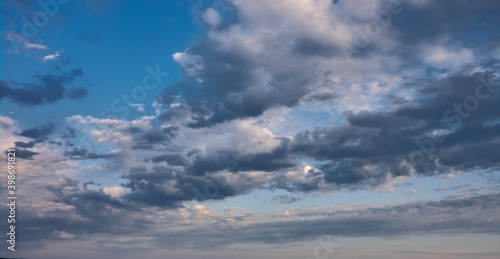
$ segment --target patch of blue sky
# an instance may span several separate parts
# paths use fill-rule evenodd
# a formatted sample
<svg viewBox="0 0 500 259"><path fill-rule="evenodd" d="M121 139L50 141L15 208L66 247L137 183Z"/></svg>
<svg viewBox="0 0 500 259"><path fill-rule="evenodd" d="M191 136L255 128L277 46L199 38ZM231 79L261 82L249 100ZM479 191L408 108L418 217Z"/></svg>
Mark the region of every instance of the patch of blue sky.
<svg viewBox="0 0 500 259"><path fill-rule="evenodd" d="M223 213L225 207L244 207L246 213L259 213L275 211L291 210L305 208L317 208L332 207L349 204L364 205L374 205L413 202L424 200L440 200L455 194L458 192L464 195L475 195L498 192L500 188L500 173L497 173L497 182L477 173L473 173L465 173L447 177L435 178L437 177L419 177L408 179L397 184L399 185L388 185L377 188L349 190L343 189L338 191L328 192L313 192L309 193L301 192L295 192L289 193L298 200L291 203L281 203L273 198L286 194L286 190L279 189L271 190L255 190L248 194L234 197L227 198L224 200L204 202L198 203L208 207L213 208L215 212Z"/></svg>

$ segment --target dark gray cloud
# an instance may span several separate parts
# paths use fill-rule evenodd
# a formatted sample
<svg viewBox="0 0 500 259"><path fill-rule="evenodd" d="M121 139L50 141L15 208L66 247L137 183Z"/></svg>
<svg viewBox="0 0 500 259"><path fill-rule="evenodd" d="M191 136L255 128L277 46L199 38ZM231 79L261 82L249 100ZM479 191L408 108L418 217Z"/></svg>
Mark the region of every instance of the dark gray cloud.
<svg viewBox="0 0 500 259"><path fill-rule="evenodd" d="M151 158L151 161L155 163L166 162L168 165L173 166L186 166L188 165L188 161L182 154L178 154L168 153L166 154L159 155Z"/></svg>
<svg viewBox="0 0 500 259"><path fill-rule="evenodd" d="M142 179L138 173L123 176L131 182L124 185L134 191L126 197L134 201L156 206L177 207L183 201L199 199L196 191L203 193L206 188L214 185L213 174L224 170L243 177L250 171L270 172L272 176L267 183L269 188L277 188L292 191L312 192L324 187L353 189L376 187L398 176L410 176L415 174L425 176L482 169L497 170L500 166L500 127L498 123L500 106L500 95L497 86L481 87L480 94L489 93L489 97L479 101L479 106L466 117L461 118L459 123L452 123L445 113L449 109L457 116L454 106L475 95L481 83L480 78L491 79L497 63L483 65L484 72L471 73L472 67L442 78L429 77L405 80L402 86L415 90L418 97L412 100L393 98L387 111L374 111L346 112L344 124L317 127L312 131L297 132L292 138L277 138L281 142L270 151L244 154L234 149L226 148L202 152L168 152L145 159L156 164L165 163L170 167L159 167L150 172L146 170ZM255 184L251 178L247 178L247 182L228 182L224 187L217 186L217 194L202 196L201 200L221 198L247 193L250 188L261 188L263 184ZM155 130L151 132L135 131L136 139L149 144L167 143L176 136ZM313 159L312 165L316 167L299 177L290 177L283 173L289 170L300 170L300 159ZM437 134L446 141L428 143L429 139L436 139ZM419 154L423 162L415 161L415 152ZM162 184L171 181L167 188ZM149 179L150 175L155 175L155 179ZM173 171L176 179L171 179Z"/></svg>
<svg viewBox="0 0 500 259"><path fill-rule="evenodd" d="M36 143L35 141L25 142L19 141L17 141L14 143L16 147L25 148L30 148L34 147Z"/></svg>
<svg viewBox="0 0 500 259"><path fill-rule="evenodd" d="M363 182L369 185L383 184L389 176L409 175L412 168L417 174L428 175L441 174L458 170L466 171L478 169L498 168L500 164L500 127L498 123L500 106L500 95L497 86L490 86L492 91L488 92L487 87L481 87L481 94L490 96L483 101L475 97L477 87L481 85L479 78L490 78L492 71L481 73L470 73L463 71L444 78L427 78L406 82L407 86L417 90L421 97L414 100L395 103L389 111L377 112L362 111L358 113L346 112L347 123L337 126L318 127L312 132L306 131L296 134L290 146L290 153L326 162L318 166L326 182L342 185L358 184ZM421 163L415 161L413 151L419 152L425 161ZM455 105L461 105L463 111L467 116L462 117L459 110L455 111ZM466 110L467 105L474 104L474 99L479 104L472 110ZM437 133L444 141L434 141ZM469 100L470 104L464 104L464 100ZM401 166L405 160L408 166Z"/></svg>
<svg viewBox="0 0 500 259"><path fill-rule="evenodd" d="M388 94L382 97L389 101L385 109L377 111L345 112L346 122L340 125L331 125L297 133L289 143L282 142L277 149L270 152L252 154L253 159L248 162L234 150L228 149L196 154L185 159L184 173L198 177L225 169L230 161L237 161L240 174L253 170L273 172L272 187L290 190L313 191L319 189L321 180L330 185L348 188L371 187L379 185L394 177L416 174L426 176L449 173L455 170L465 171L498 168L500 163L499 115L500 105L498 90L483 87L478 93L489 96L478 101L477 86L483 83L478 78L491 79L492 75L499 72L498 59L491 58L479 64L465 64L463 69L441 77L435 77L436 71L421 77L402 76L401 89L415 92L414 98L410 100ZM192 116L190 127L208 127L235 119L260 116L268 109L279 106L292 107L298 105L300 101L342 101L343 93L333 91L334 87L319 86L320 90L309 87L312 83L325 81L314 72L315 66L307 62L309 57L337 58L343 55L341 50L322 39L278 30L276 38L288 40L292 57L301 57L304 63L296 67L282 60L282 69L267 68L266 84L259 77L258 70L266 66L262 61L266 58L256 59L237 48L218 49L215 38L206 37L204 41L189 47L178 61L186 76L186 80L167 86L157 100L164 104L179 103L165 111L158 118L164 122L172 121L175 117ZM498 4L484 4L475 2L428 4L407 3L403 3L404 15L393 15L386 33L399 32L394 38L402 44L414 44L418 41L439 46L443 43L430 41L452 32L454 38L465 39L464 35L458 35L463 28L482 24L487 34L494 32L495 25L500 21L494 14L499 8ZM302 179L289 179L282 174L283 170L296 168L300 158L316 160L316 169L311 169ZM362 57L368 59L385 51L378 42L365 47ZM468 106L477 99L479 108L457 120L457 105ZM421 57L398 49L396 54L421 64ZM376 18L359 16L353 22L364 24ZM447 139L442 143L428 142L438 134ZM416 21L427 15L433 18L417 25ZM172 158L157 156L152 161L166 161ZM442 19L449 11L457 15L448 19ZM488 42L498 41L498 34L488 38ZM272 53L273 47L270 43L265 49ZM372 38L372 42L378 41L383 35ZM415 162L415 158L421 158L422 162ZM462 13L466 19L459 21ZM471 43L467 41L466 46L472 47ZM223 31L229 28L218 28Z"/></svg>
<svg viewBox="0 0 500 259"><path fill-rule="evenodd" d="M34 156L39 154L38 152L34 152L25 148L16 148L15 155L16 153L16 158L28 160L33 160L33 158ZM7 154L8 152L6 151L5 153Z"/></svg>
<svg viewBox="0 0 500 259"><path fill-rule="evenodd" d="M232 172L257 170L273 172L282 169L290 168L295 165L294 161L290 158L287 148L288 139L282 139L281 144L269 152L261 152L249 154L243 154L236 150L220 150L213 154L198 154L191 157L193 162L185 169L189 174L198 175L202 175L210 172L214 172L222 170L227 170Z"/></svg>
<svg viewBox="0 0 500 259"><path fill-rule="evenodd" d="M55 201L61 202L74 207L77 214L90 218L98 216L101 217L107 212L111 212L111 208L124 209L127 207L118 200L106 194L101 190L97 191L87 190L82 190L78 187L80 183L74 180L66 179L65 182L48 185L47 189L53 193L56 197Z"/></svg>
<svg viewBox="0 0 500 259"><path fill-rule="evenodd" d="M20 211L16 220L17 225L24 225L19 230L16 241L23 242L45 240L60 240L64 238L60 236L61 232L77 236L102 233L117 234L133 233L135 227L144 228L151 223L149 220L136 218L132 213L140 209L131 207L104 193L102 189L95 191L86 188L89 183L83 183L70 179L65 179L56 183L50 184L46 188L54 197L52 201L69 207L71 209L49 208L43 212L19 207ZM83 190L80 186L84 186Z"/></svg>
<svg viewBox="0 0 500 259"><path fill-rule="evenodd" d="M149 170L145 168L132 168L129 173L121 177L129 181L125 184L121 184L125 187L130 188L131 192L124 195L124 198L134 203L150 205L155 206L175 208L176 207L182 207L181 202L186 200L190 200L189 193L185 193L178 188L172 188L168 190L164 187L167 182L176 182L176 168L161 166L156 166Z"/></svg>
<svg viewBox="0 0 500 259"><path fill-rule="evenodd" d="M196 231L189 229L172 230L167 233L154 232L154 226L160 222L141 216L142 210L132 201L121 201L106 194L101 190L87 190L85 183L69 179L48 185L46 189L53 194L53 202L67 205L70 209L47 208L43 213L22 208L19 214L19 225L23 225L19 233L19 241L27 242L31 240L56 240L61 239L59 232L80 236L104 233L109 234L144 234L154 238L153 242L158 243L168 249L188 248L205 249L240 243L270 243L279 244L302 241L312 240L320 236L349 237L389 237L409 235L481 233L497 235L500 233L497 216L500 211L498 204L499 194L474 195L463 198L447 198L438 201L430 200L372 207L359 205L351 208L340 207L300 210L296 210L286 216L277 214L257 218L255 214L249 214L221 217L211 217L212 224L205 226L196 226ZM129 179L142 180L145 175L149 180L161 183L176 178L173 174L164 174L166 168L157 168L150 171L143 168L137 168L130 172ZM169 222L174 225L180 222ZM173 194L169 193L165 198Z"/></svg>
<svg viewBox="0 0 500 259"><path fill-rule="evenodd" d="M307 101L330 101L330 102L340 97L336 94L331 92L324 92L322 93L316 93L306 96L306 98L303 98Z"/></svg>
<svg viewBox="0 0 500 259"><path fill-rule="evenodd" d="M318 69L311 60L316 57L326 59L344 59L342 48L319 38L292 32L276 30L276 37L264 37L258 40L269 42L261 51L258 58L238 48L219 48L217 40L207 36L204 41L189 47L183 55L188 61L180 61L181 68L186 75L186 80L167 86L157 100L165 105L182 98L194 113L191 127L207 127L234 119L259 116L268 109L281 106L292 107L298 105L300 99L309 93L312 88L311 84L317 81L315 73ZM373 58L373 53L379 54L389 50L381 45L388 44L382 40L386 33L399 33L395 38L402 44L413 45L400 50L390 49L392 55L396 52L400 56L413 61L407 63L421 63L420 57L416 56L413 50L414 44L419 41L436 44L435 40L440 39L452 31L454 38L465 40L467 46L480 45L484 42L469 42L481 39L488 33L488 41L499 40L495 29L500 23L500 19L495 15L499 8L498 4L487 4L468 1L464 3L417 4L411 3L401 3L404 15L392 15L388 21L390 29L385 29L383 35L370 36L370 43L359 53L352 56L365 59ZM266 63L273 64L273 56L278 50L272 41L285 42L290 54L279 65L281 69L266 67ZM361 28L379 18L371 15L362 18L345 16L341 18L355 20ZM338 93L313 93L308 99L326 100L338 98ZM174 111L168 109L161 118L170 120ZM264 69L268 74L264 81L258 71ZM289 62L304 62L299 66L295 66ZM421 22L421 17L433 17ZM483 24L481 30L472 27ZM337 34L336 29L332 28L331 34ZM468 28L464 35L463 27ZM455 14L451 19L450 12ZM382 6L387 3L382 0ZM405 63L400 67L407 67Z"/></svg>
<svg viewBox="0 0 500 259"><path fill-rule="evenodd" d="M296 202L302 200L302 198L296 197L292 195L289 193L285 193L285 194L277 196L273 198L273 201L280 203L291 203Z"/></svg>
<svg viewBox="0 0 500 259"><path fill-rule="evenodd" d="M247 175L248 171L272 171L292 167L296 164L286 157L287 153L281 150L281 146L269 152L265 152L254 154L242 154L235 150L220 150L216 152L206 154L200 151L192 150L183 155L182 153L170 153L154 156L150 160L156 164L165 162L169 166L156 165L150 170L143 168L132 168L129 173L122 175L128 182L122 185L132 191L124 196L127 200L152 206L167 207L182 207L181 202L186 201L198 200L200 201L213 199L217 200L247 193L256 188L261 188L265 181L255 176ZM233 176L231 181L226 176L216 175L220 171L226 171Z"/></svg>
<svg viewBox="0 0 500 259"><path fill-rule="evenodd" d="M130 182L126 186L131 188L134 192L142 183L151 181L158 184L162 184L166 181L175 179L175 174L174 172L175 168L162 166L154 166L150 171L144 167L132 168L128 174L123 175L123 179L128 179Z"/></svg>
<svg viewBox="0 0 500 259"><path fill-rule="evenodd" d="M185 80L166 87L157 100L167 105L182 98L194 114L191 127L207 127L234 119L259 116L268 109L281 106L292 107L298 105L299 99L310 93L314 88L311 84L318 81L316 73L319 69L312 60L316 58L329 59L344 59L344 53L340 47L322 37L315 37L309 34L277 29L274 36L250 35L258 38L254 40L266 42L256 54L231 46L221 49L218 37L223 37L226 33L234 37L235 46L242 35L230 32L231 27L214 29L212 32L221 34L206 36L203 42L190 46L179 60L180 67L186 75ZM353 55L357 59L378 59L378 55L395 55L407 61L397 66L410 69L410 64L422 64L421 53L415 53L415 46L426 45L441 47L443 38L451 33L452 38L463 42L465 46L470 48L485 45L481 51L488 56L495 48L500 38L495 28L500 27L500 19L496 14L500 8L499 3L486 3L470 1L449 3L417 3L403 0L400 5L402 13L381 18L367 9L359 8L359 13L347 14L337 13L341 16L337 22L347 26L365 28L374 22L380 23L380 19L389 19L380 33L366 33L371 43L364 47L360 53ZM307 99L327 100L339 98L338 92L314 93ZM286 49L289 53L278 63L273 59L281 49ZM342 33L331 23L331 31L322 31L325 37L329 34L335 35ZM167 109L161 118L170 120L175 109ZM381 0L379 8L384 8L391 2ZM259 70L264 70L268 73L264 80ZM351 8L347 4L333 8ZM242 21L242 27L237 29L245 30L246 23ZM389 44L384 38L389 38L395 41ZM277 25L270 21L269 28ZM280 48L276 47L275 42L280 42ZM393 44L398 48L386 47ZM279 68L266 65L276 64ZM379 13L387 10L375 10ZM421 20L423 16L431 18ZM295 62L302 65L295 66Z"/></svg>
<svg viewBox="0 0 500 259"><path fill-rule="evenodd" d="M206 175L196 176L185 173L183 169L178 167L158 166L154 166L150 171L145 168L132 168L129 173L121 176L129 182L122 184L125 188L130 188L131 192L122 196L128 201L134 203L160 207L173 208L183 207L182 202L196 200L202 201L211 199L218 200L227 197L247 193L259 185L249 179L228 183L224 178L220 178L210 175Z"/></svg>
<svg viewBox="0 0 500 259"><path fill-rule="evenodd" d="M53 133L55 129L55 125L50 123L43 126L28 129L24 130L16 134L21 136L26 137L40 141L44 139L49 135Z"/></svg>
<svg viewBox="0 0 500 259"><path fill-rule="evenodd" d="M314 56L318 56L324 58L330 58L335 56L339 56L343 55L340 48L337 47L337 46L316 41L310 38L303 38L296 41L294 46L291 51L297 55L302 55L308 57Z"/></svg>
<svg viewBox="0 0 500 259"><path fill-rule="evenodd" d="M6 98L13 102L17 103L24 106L33 106L56 102L57 101L64 98L75 99L81 99L87 95L87 91L85 88L79 87L68 88L69 85L75 82L85 74L81 69L74 69L68 72L65 72L59 75L35 75L36 83L21 83L13 82L9 83L5 81L0 81L0 98Z"/></svg>
<svg viewBox="0 0 500 259"><path fill-rule="evenodd" d="M168 126L161 129L154 128L153 130L149 131L144 131L137 128L131 127L127 130L134 135L134 144L133 149L151 149L155 144L159 144L161 143L166 145L170 147L175 150L175 149L170 142L170 139L174 138L178 133L179 128L174 126Z"/></svg>
<svg viewBox="0 0 500 259"><path fill-rule="evenodd" d="M454 39L461 40L468 44L482 44L486 40L500 40L500 35L494 32L500 25L500 18L497 14L500 8L500 4L495 1L465 1L461 2L437 2L430 4L415 4L403 2L404 8L403 15L393 16L392 25L399 31L400 39L412 46L421 42L428 43L435 43L443 35L452 34ZM426 20L421 18L426 16Z"/></svg>
<svg viewBox="0 0 500 259"><path fill-rule="evenodd" d="M266 85L256 84L256 75L262 64L239 51L224 51L214 48L213 43L208 40L197 45L190 47L186 53L194 57L200 57L203 61L203 65L196 72L196 76L188 76L184 81L167 86L157 100L161 103L168 104L181 97L194 113L193 122L189 124L190 128L209 127L216 124L239 118L260 116L267 109L278 106L292 107L299 103L299 99L307 93L307 86L311 79L309 75L303 73L299 67L291 67L289 72L276 72ZM184 72L188 75L192 74L193 66L183 67ZM171 118L170 111L166 111L163 118L167 120Z"/></svg>
<svg viewBox="0 0 500 259"><path fill-rule="evenodd" d="M117 157L117 154L110 153L108 154L100 154L93 152L89 152L87 149L83 148L73 148L73 150L69 151L65 151L64 154L67 157L74 160L91 159L109 159L115 157Z"/></svg>

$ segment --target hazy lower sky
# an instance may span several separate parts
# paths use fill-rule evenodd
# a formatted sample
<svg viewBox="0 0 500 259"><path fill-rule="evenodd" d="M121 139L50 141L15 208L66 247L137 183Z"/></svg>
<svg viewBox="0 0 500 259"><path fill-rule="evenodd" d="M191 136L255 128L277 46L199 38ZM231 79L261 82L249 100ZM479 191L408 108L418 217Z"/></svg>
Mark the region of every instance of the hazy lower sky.
<svg viewBox="0 0 500 259"><path fill-rule="evenodd" d="M398 258L439 259L500 258L500 1L296 0L195 0L191 1L71 0L1 0L1 181L1 258L214 258L383 259ZM16 252L8 251L8 237L7 149L16 149Z"/></svg>

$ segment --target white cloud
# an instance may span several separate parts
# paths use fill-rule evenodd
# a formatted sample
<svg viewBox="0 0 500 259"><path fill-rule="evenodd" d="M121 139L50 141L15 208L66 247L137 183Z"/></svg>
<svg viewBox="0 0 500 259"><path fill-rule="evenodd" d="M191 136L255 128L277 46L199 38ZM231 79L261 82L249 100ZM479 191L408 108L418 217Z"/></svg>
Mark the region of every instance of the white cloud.
<svg viewBox="0 0 500 259"><path fill-rule="evenodd" d="M474 61L474 54L469 48L453 49L447 48L443 46L424 46L422 49L422 59L428 64L434 66L438 68L458 68L466 64Z"/></svg>
<svg viewBox="0 0 500 259"><path fill-rule="evenodd" d="M280 142L272 132L268 129L255 124L256 120L254 119L250 119L246 120L237 120L230 124L234 125L234 133L230 139L231 146L236 147L239 152L243 154L259 152L265 152L270 151L280 143Z"/></svg>
<svg viewBox="0 0 500 259"><path fill-rule="evenodd" d="M387 9L386 4L376 1L366 1L361 4L344 1L340 4L332 6L332 1L326 0L310 1L306 0L292 1L232 1L237 10L239 23L222 30L209 27L207 40L217 53L237 56L241 59L259 66L251 73L255 83L250 89L260 92L271 91L277 87L271 84L276 75L290 74L298 78L304 77L311 81L301 86L307 89L310 94L328 94L342 96L334 102L330 101L316 107L329 112L333 107L341 112L347 110L379 110L383 108L385 93L400 94L395 83L401 76L401 66L405 61L394 54L400 46L394 34L387 35L391 29L385 29L371 38L370 45L384 54L367 55L362 58L344 59L341 46L351 45L357 28L364 28L367 23L374 20L371 10ZM187 61L186 53L175 53L174 58L184 68L188 64L196 64L192 61ZM418 69L404 71L408 77L421 72ZM324 87L324 82L330 80L336 83L329 87ZM185 69L190 77L195 75L194 69ZM324 47L324 53L319 49ZM303 54L301 48L306 49Z"/></svg>
<svg viewBox="0 0 500 259"><path fill-rule="evenodd" d="M58 51L53 54L47 55L43 57L42 61L45 62L51 60L53 60L59 57L60 57L60 52Z"/></svg>
<svg viewBox="0 0 500 259"><path fill-rule="evenodd" d="M47 46L40 44L35 43L23 42L23 47L27 49L32 49L43 50L47 49Z"/></svg>
<svg viewBox="0 0 500 259"><path fill-rule="evenodd" d="M216 11L212 8L208 8L202 15L202 17L205 22L211 26L215 27L221 23L221 18L217 11Z"/></svg>
<svg viewBox="0 0 500 259"><path fill-rule="evenodd" d="M112 187L104 187L103 189L104 193L108 194L109 195L114 198L115 198L119 197L125 193L125 191L122 187L118 186L114 186Z"/></svg>
<svg viewBox="0 0 500 259"><path fill-rule="evenodd" d="M200 56L192 55L189 54L185 52L178 52L172 55L172 56L175 62L177 62L186 73L188 75L194 77L199 70L203 68L203 64L202 60Z"/></svg>
<svg viewBox="0 0 500 259"><path fill-rule="evenodd" d="M145 112L145 108L144 110L145 105L143 104L138 103L136 104L132 104L128 105L131 107L135 107L136 108L138 112Z"/></svg>

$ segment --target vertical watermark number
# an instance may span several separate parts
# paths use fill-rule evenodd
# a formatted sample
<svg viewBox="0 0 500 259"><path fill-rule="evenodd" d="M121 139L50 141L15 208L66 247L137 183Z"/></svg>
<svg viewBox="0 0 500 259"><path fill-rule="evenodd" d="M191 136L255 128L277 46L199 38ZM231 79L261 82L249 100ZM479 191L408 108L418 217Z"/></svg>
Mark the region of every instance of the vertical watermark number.
<svg viewBox="0 0 500 259"><path fill-rule="evenodd" d="M8 236L7 241L9 244L8 249L15 252L16 240L15 242L16 236L15 224L16 222L16 202L17 198L16 191L16 173L15 164L16 160L15 149L7 149L8 172L7 176L8 180L7 183L8 193L7 197L8 201L7 205L9 209L9 214L7 220L9 224L9 231L6 236Z"/></svg>

